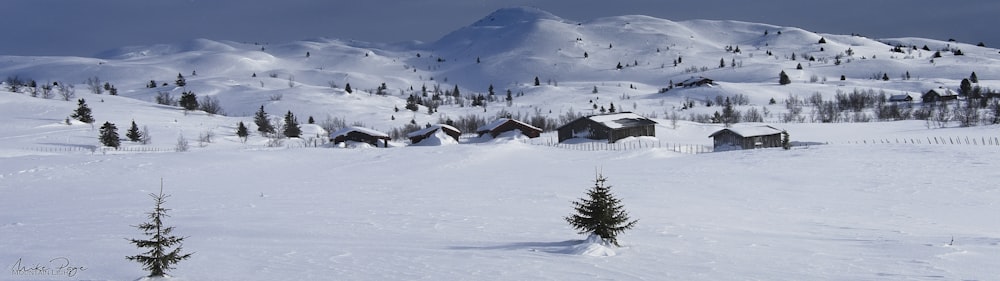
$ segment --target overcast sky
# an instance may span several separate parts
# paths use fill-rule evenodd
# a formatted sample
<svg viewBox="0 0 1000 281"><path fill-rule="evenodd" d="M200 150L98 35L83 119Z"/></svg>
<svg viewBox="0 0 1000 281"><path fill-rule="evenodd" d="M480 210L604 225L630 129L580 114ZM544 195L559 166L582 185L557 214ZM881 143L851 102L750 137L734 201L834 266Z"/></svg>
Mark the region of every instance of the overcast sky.
<svg viewBox="0 0 1000 281"><path fill-rule="evenodd" d="M950 38L969 43L985 42L990 47L1000 46L1000 32L994 31L995 21L986 21L1000 12L1000 0L837 0L815 1L779 0L708 0L686 1L648 0L360 0L109 0L1 0L0 24L6 34L0 42L0 55L67 55L88 56L121 46L172 43L198 38L252 42L280 43L322 37L389 43L410 40L433 41L454 30L467 25L499 8L517 6L537 7L569 20L582 21L609 16L638 14L678 21L693 19L718 19L746 21L798 27L815 32L843 34L859 33L874 38L905 37L922 37L945 40Z"/></svg>

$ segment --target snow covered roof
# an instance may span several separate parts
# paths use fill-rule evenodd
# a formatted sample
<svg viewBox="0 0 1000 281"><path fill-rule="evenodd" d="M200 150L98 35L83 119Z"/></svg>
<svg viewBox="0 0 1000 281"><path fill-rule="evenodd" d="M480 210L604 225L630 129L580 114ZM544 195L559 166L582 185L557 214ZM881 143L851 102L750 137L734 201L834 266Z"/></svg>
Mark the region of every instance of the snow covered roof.
<svg viewBox="0 0 1000 281"><path fill-rule="evenodd" d="M905 101L908 99L913 99L907 94L902 94L898 95L894 95L890 96L889 101Z"/></svg>
<svg viewBox="0 0 1000 281"><path fill-rule="evenodd" d="M329 135L330 138L335 138L339 136L344 136L351 132L358 132L377 137L384 137L388 138L390 136L381 132L366 128L353 126L349 126L341 129L334 132Z"/></svg>
<svg viewBox="0 0 1000 281"><path fill-rule="evenodd" d="M622 113L610 114L589 116L588 119L600 123L609 128L614 129L652 124L656 124L656 122L631 112L624 112Z"/></svg>
<svg viewBox="0 0 1000 281"><path fill-rule="evenodd" d="M722 132L727 130L737 134L743 137L749 137L770 135L783 133L783 131L770 126L764 126L742 127L724 129L717 131L708 137L713 137Z"/></svg>
<svg viewBox="0 0 1000 281"><path fill-rule="evenodd" d="M941 87L942 88L931 89L933 90L928 91L928 93L934 92L938 94L940 96L956 96L957 94L949 88L945 88Z"/></svg>
<svg viewBox="0 0 1000 281"><path fill-rule="evenodd" d="M408 138L424 135L434 130L441 128L445 128L449 130L452 130L456 132L460 132L461 131L452 126L445 124L436 124L423 129L406 134Z"/></svg>
<svg viewBox="0 0 1000 281"><path fill-rule="evenodd" d="M512 119L504 118L500 118L492 122L477 128L477 132L492 131L498 127L509 121L518 123L524 126L541 131L541 129L520 121Z"/></svg>

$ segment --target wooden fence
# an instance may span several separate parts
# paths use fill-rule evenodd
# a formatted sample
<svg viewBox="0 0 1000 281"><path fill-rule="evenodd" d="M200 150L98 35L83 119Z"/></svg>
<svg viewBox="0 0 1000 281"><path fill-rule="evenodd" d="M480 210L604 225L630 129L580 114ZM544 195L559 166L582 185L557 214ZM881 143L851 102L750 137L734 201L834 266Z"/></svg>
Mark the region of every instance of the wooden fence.
<svg viewBox="0 0 1000 281"><path fill-rule="evenodd" d="M917 137L913 138L887 138L873 139L854 141L848 141L847 144L923 144L946 145L970 145L993 146L1000 146L1000 137L988 137L982 136L980 137L925 137L921 138Z"/></svg>
<svg viewBox="0 0 1000 281"><path fill-rule="evenodd" d="M570 144L555 142L551 140L542 140L530 139L521 141L528 144L582 151L625 151L643 149L665 149L681 153L694 154L708 153L713 152L713 147L704 145L686 144L671 143L660 141L633 141L617 143L593 142Z"/></svg>

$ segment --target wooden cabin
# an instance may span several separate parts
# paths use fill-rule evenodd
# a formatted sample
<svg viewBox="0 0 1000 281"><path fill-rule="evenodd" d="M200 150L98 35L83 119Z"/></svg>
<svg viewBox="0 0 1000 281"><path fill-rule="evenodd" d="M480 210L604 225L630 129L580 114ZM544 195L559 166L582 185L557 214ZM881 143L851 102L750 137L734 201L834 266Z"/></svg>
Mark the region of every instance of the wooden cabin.
<svg viewBox="0 0 1000 281"><path fill-rule="evenodd" d="M411 144L416 144L423 140L432 136L439 131L443 132L454 139L457 143L461 134L461 131L454 127L449 125L443 124L438 124L407 134L407 137L411 140Z"/></svg>
<svg viewBox="0 0 1000 281"><path fill-rule="evenodd" d="M891 102L909 102L913 101L913 98L908 94L903 94L899 95L891 95L888 101Z"/></svg>
<svg viewBox="0 0 1000 281"><path fill-rule="evenodd" d="M501 118L480 127L476 131L479 136L482 136L488 134L495 138L502 133L515 130L519 130L524 135L530 138L538 138L542 132L542 129L533 126L517 120L505 118Z"/></svg>
<svg viewBox="0 0 1000 281"><path fill-rule="evenodd" d="M713 80L709 78L699 76L697 77L693 77L680 82L675 84L675 86L680 87L698 87L708 85L715 85Z"/></svg>
<svg viewBox="0 0 1000 281"><path fill-rule="evenodd" d="M655 128L656 122L647 118L628 112L611 114L597 115L582 117L561 126L557 129L559 142L574 138L584 138L600 140L607 139L609 143L613 143L621 139L629 137L650 136L655 136Z"/></svg>
<svg viewBox="0 0 1000 281"><path fill-rule="evenodd" d="M389 135L381 132L366 128L353 126L350 126L331 133L329 137L332 143L337 144L350 141L366 143L379 148L379 141L382 141L383 147L388 147L388 141L391 139Z"/></svg>
<svg viewBox="0 0 1000 281"><path fill-rule="evenodd" d="M955 92L950 89L941 87L941 88L934 89L930 90L921 97L923 103L930 103L942 101L957 100L958 96Z"/></svg>
<svg viewBox="0 0 1000 281"><path fill-rule="evenodd" d="M782 133L783 131L770 126L758 126L754 127L750 127L728 128L720 130L708 136L714 139L714 151L720 151L777 147L782 147Z"/></svg>

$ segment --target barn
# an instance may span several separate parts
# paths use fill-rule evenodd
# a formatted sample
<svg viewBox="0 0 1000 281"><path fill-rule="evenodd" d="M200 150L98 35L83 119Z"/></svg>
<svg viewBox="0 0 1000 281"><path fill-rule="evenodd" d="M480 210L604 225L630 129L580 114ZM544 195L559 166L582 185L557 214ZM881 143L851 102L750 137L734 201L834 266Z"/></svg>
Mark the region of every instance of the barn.
<svg viewBox="0 0 1000 281"><path fill-rule="evenodd" d="M461 134L461 131L454 127L449 125L443 124L438 124L407 134L407 137L411 140L411 144L416 144L423 140L432 136L439 131L443 132L454 139L457 143Z"/></svg>
<svg viewBox="0 0 1000 281"><path fill-rule="evenodd" d="M379 147L379 141L381 140L383 144L383 147L388 147L388 141L391 139L388 134L362 127L350 126L334 132L329 135L331 142L335 144L343 143L349 141L367 143L376 147Z"/></svg>
<svg viewBox="0 0 1000 281"><path fill-rule="evenodd" d="M921 97L923 103L931 103L941 101L946 101L958 99L958 95L950 89L941 87L939 88L930 90Z"/></svg>
<svg viewBox="0 0 1000 281"><path fill-rule="evenodd" d="M561 126L557 128L558 134L559 142L574 138L584 138L600 140L607 139L609 143L613 143L621 139L629 137L648 136L655 136L655 128L656 122L647 118L628 112L598 115L582 117Z"/></svg>
<svg viewBox="0 0 1000 281"><path fill-rule="evenodd" d="M782 136L783 131L770 126L757 126L753 127L727 128L713 133L709 137L714 139L714 150L717 151L777 147L782 147Z"/></svg>
<svg viewBox="0 0 1000 281"><path fill-rule="evenodd" d="M517 120L505 118L501 118L477 128L477 135L482 136L488 134L492 137L496 137L502 133L515 130L519 130L524 135L530 138L538 138L542 132L542 129L533 126Z"/></svg>

